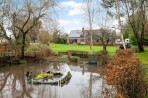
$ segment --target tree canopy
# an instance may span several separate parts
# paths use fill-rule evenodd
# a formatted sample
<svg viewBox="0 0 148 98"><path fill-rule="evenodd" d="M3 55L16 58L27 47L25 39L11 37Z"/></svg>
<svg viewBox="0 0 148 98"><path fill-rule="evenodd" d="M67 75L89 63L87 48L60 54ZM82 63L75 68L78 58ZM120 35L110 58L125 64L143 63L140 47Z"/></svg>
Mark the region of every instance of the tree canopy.
<svg viewBox="0 0 148 98"><path fill-rule="evenodd" d="M16 40L19 39L21 39L21 57L24 58L24 54L25 44L26 35L29 34L33 36L36 34L31 34L33 30L34 30L38 28L39 31L39 26L44 19L52 20L51 16L54 8L56 4L55 5L55 0L20 0L1 0L0 3L1 3L0 7L1 11L0 9L1 14L0 19L0 31L1 29L0 35L8 39L9 41L10 37L7 34L6 30L9 29ZM34 31L33 33L35 33Z"/></svg>
<svg viewBox="0 0 148 98"><path fill-rule="evenodd" d="M143 43L144 37L144 28L146 21L146 6L148 3L148 1L146 0L120 0L120 1L118 0L102 0L102 4L101 5L109 11L107 12L111 15L116 15L116 13L114 13L114 11L116 8L118 4L117 1L119 1L120 5L121 5L120 8L121 10L120 17L123 16L124 16L125 19L126 17L132 29L134 35L136 39L139 51L144 51Z"/></svg>

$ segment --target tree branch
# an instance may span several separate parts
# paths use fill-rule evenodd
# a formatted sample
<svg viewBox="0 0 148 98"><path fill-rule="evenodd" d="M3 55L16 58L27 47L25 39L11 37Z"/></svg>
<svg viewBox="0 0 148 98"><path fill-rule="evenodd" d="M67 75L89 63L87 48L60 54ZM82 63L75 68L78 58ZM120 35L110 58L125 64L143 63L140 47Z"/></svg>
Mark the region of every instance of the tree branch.
<svg viewBox="0 0 148 98"><path fill-rule="evenodd" d="M2 24L0 22L0 27L3 33L4 37L8 40L10 40L10 39L7 35L6 31Z"/></svg>
<svg viewBox="0 0 148 98"><path fill-rule="evenodd" d="M4 81L3 85L1 86L0 91L1 92L6 85L8 77L10 76L10 73L8 73L5 78Z"/></svg>
<svg viewBox="0 0 148 98"><path fill-rule="evenodd" d="M34 27L38 24L38 20L46 14L43 14L41 15L34 20L33 25L28 28L25 32L26 35L33 27Z"/></svg>
<svg viewBox="0 0 148 98"><path fill-rule="evenodd" d="M30 11L27 19L22 27L23 30L24 28L30 19L31 14Z"/></svg>

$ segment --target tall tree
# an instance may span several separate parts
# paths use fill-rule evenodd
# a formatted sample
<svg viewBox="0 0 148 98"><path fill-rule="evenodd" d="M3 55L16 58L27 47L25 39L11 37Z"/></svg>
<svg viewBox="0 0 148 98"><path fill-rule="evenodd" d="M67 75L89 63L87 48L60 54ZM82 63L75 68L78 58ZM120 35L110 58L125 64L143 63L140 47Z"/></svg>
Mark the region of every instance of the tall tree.
<svg viewBox="0 0 148 98"><path fill-rule="evenodd" d="M140 52L144 51L143 43L144 39L144 28L146 20L145 15L146 17L146 12L145 5L146 7L146 2L148 2L147 0L128 1L126 0L125 2L126 12L128 17L128 21L131 27L137 42L138 47Z"/></svg>
<svg viewBox="0 0 148 98"><path fill-rule="evenodd" d="M113 45L116 34L116 32L111 30L107 28L101 28L100 30L99 28L99 33L101 34L95 35L97 38L97 39L101 40L103 48L103 50L106 50L107 45L108 47L109 41L111 45Z"/></svg>
<svg viewBox="0 0 148 98"><path fill-rule="evenodd" d="M11 0L0 0L0 37L7 38L5 39L10 40L10 38L7 33L8 28L9 29L11 17L11 6L12 8Z"/></svg>
<svg viewBox="0 0 148 98"><path fill-rule="evenodd" d="M51 39L51 36L50 36L48 31L41 31L39 35L39 41L43 44L47 44L48 46Z"/></svg>
<svg viewBox="0 0 148 98"><path fill-rule="evenodd" d="M31 39L32 42L33 40L34 44L37 40L38 42L39 33L42 31L40 29L42 24L40 20L38 23L38 25L37 25L30 30L29 33L28 33ZM31 20L30 19L30 21L31 21Z"/></svg>
<svg viewBox="0 0 148 98"><path fill-rule="evenodd" d="M126 48L123 35L123 29L121 21L120 12L120 1L119 0L115 1L117 2L116 6L117 5L116 7L117 17L120 31L120 34L122 42L124 49L126 49Z"/></svg>
<svg viewBox="0 0 148 98"><path fill-rule="evenodd" d="M92 40L92 31L93 27L92 29L94 22L95 12L95 8L94 4L95 4L93 0L84 0L85 4L86 4L86 8L84 9L85 11L85 15L86 21L89 27L89 32L90 30L89 34L90 32L90 48L92 54L92 52L93 40L92 42L93 38Z"/></svg>
<svg viewBox="0 0 148 98"><path fill-rule="evenodd" d="M118 16L119 23L121 26L121 21L119 15L122 16L123 14L126 18L127 17L129 23L132 29L132 30L137 42L139 51L141 52L144 51L143 43L144 37L144 28L145 22L146 8L145 10L146 6L146 5L148 1L146 0L119 0L121 1L117 0L101 0L103 1L102 6L108 10L109 8L110 10L109 14L113 14ZM114 9L116 10L117 8L117 13L113 13L111 12L115 10ZM124 29L123 28L122 29L120 25L120 30ZM120 7L121 9L121 10L119 9ZM119 12L120 11L122 12Z"/></svg>
<svg viewBox="0 0 148 98"><path fill-rule="evenodd" d="M22 44L21 51L21 56L22 60L24 58L25 44L26 35L34 28L39 24L40 24L40 20L44 18L44 17L49 18L49 20L52 18L48 17L50 13L51 9L52 8L56 5L55 4L54 0L37 0L39 1L33 0L20 0L22 1L17 0L19 1L17 2L18 6L17 5L15 6L16 8L13 13L13 18L14 20L12 21L15 21L13 25L15 29L16 28L17 29L19 34L21 35L22 41L21 46ZM20 4L21 2L21 6Z"/></svg>
<svg viewBox="0 0 148 98"><path fill-rule="evenodd" d="M111 33L110 35L111 31L109 34L110 29L109 31L109 27L110 28L108 24L108 20L112 20L110 19L108 19L108 15L105 15L101 13L103 12L107 12L105 11L101 11L104 10L100 7L98 7L98 3L101 3L94 0L84 0L86 5L85 12L85 17L88 27L89 25L90 39L90 48L92 51L92 46L93 42L92 44L93 38L94 38L98 40L98 39L101 40L103 48L103 50L106 50L106 47L108 43L109 39L110 36L111 38ZM93 29L93 25L99 25L97 26L102 28L99 30L100 31L98 32L102 34L94 34L95 33Z"/></svg>
<svg viewBox="0 0 148 98"><path fill-rule="evenodd" d="M99 27L101 27L99 31L99 33L102 33L96 37L100 38L98 39L101 40L103 46L103 50L106 50L107 44L108 46L109 41L112 41L112 45L113 44L116 34L116 32L110 29L113 29L111 28L109 23L108 22L108 21L112 21L112 17L111 19L108 14L105 15L101 13L103 12L99 10L102 8L98 7L99 8L97 12L97 16L98 14L97 19L101 18L99 19L101 20L97 22L99 23L97 23ZM105 13L108 11L103 11Z"/></svg>
<svg viewBox="0 0 148 98"><path fill-rule="evenodd" d="M105 8L107 9L107 14L113 17L116 17L117 21L118 19L118 24L119 24L118 28L120 31L120 35L124 49L126 49L126 48L123 35L123 29L121 19L121 14L122 16L121 9L121 4L119 3L122 3L118 0L109 0L111 1L107 0L102 0L103 2L101 5ZM115 8L113 9L109 10L111 9L109 8ZM113 10L114 13L112 13Z"/></svg>

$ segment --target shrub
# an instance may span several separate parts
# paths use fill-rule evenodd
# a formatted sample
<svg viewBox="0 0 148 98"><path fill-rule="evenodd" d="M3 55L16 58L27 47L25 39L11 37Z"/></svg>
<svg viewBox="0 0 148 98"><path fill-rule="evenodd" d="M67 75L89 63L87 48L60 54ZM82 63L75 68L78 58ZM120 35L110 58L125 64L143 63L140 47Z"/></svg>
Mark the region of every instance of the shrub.
<svg viewBox="0 0 148 98"><path fill-rule="evenodd" d="M26 64L27 63L26 60L19 60L19 63L22 64Z"/></svg>
<svg viewBox="0 0 148 98"><path fill-rule="evenodd" d="M144 93L146 89L145 87L146 87L142 73L142 67L140 63L139 58L136 57L131 54L133 54L131 49L126 49L128 50L118 50L114 59L107 64L107 68L105 70L105 80L106 80L108 84L115 85L115 86L117 90L117 94L119 94L125 98L144 98Z"/></svg>
<svg viewBox="0 0 148 98"><path fill-rule="evenodd" d="M53 74L39 74L39 75L35 77L35 80L45 79L49 79L53 77Z"/></svg>
<svg viewBox="0 0 148 98"><path fill-rule="evenodd" d="M27 33L25 41L25 47L31 46L30 45L30 43L31 39L29 35ZM18 40L17 38L15 42L16 44L17 45L22 45L22 40L23 40L21 36Z"/></svg>
<svg viewBox="0 0 148 98"><path fill-rule="evenodd" d="M0 45L0 53L2 53L6 50L4 46Z"/></svg>
<svg viewBox="0 0 148 98"><path fill-rule="evenodd" d="M75 56L71 56L70 61L73 62L78 62L79 61L79 57Z"/></svg>
<svg viewBox="0 0 148 98"><path fill-rule="evenodd" d="M138 47L137 46L133 46L130 48L134 51L133 52L137 53L138 51Z"/></svg>
<svg viewBox="0 0 148 98"><path fill-rule="evenodd" d="M40 57L47 57L52 55L53 56L58 55L50 49L49 46L41 44L37 44L39 45L31 45L30 47L26 52L26 54L33 56Z"/></svg>
<svg viewBox="0 0 148 98"><path fill-rule="evenodd" d="M137 42L135 36L132 34L129 35L130 40L130 44L133 45L137 45Z"/></svg>
<svg viewBox="0 0 148 98"><path fill-rule="evenodd" d="M72 62L78 62L79 61L79 57L75 56L72 56L70 51L69 53L68 51L68 59Z"/></svg>
<svg viewBox="0 0 148 98"><path fill-rule="evenodd" d="M98 64L101 65L106 65L108 61L110 58L108 54L108 51L104 50L101 51L97 53L97 54L99 58L98 59Z"/></svg>
<svg viewBox="0 0 148 98"><path fill-rule="evenodd" d="M60 38L56 38L54 42L57 44L67 44L67 38L66 37L62 37Z"/></svg>
<svg viewBox="0 0 148 98"><path fill-rule="evenodd" d="M43 32L39 33L39 39L42 44L44 44L49 45L50 39L51 41L51 36L48 31L41 31Z"/></svg>

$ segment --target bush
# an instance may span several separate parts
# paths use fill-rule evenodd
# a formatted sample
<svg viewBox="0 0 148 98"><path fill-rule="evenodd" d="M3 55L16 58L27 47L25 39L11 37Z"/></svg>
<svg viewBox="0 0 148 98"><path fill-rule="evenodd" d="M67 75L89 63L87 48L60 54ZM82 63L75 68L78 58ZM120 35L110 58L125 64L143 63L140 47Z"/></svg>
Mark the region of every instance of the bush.
<svg viewBox="0 0 148 98"><path fill-rule="evenodd" d="M19 63L22 64L26 64L27 63L26 60L20 60Z"/></svg>
<svg viewBox="0 0 148 98"><path fill-rule="evenodd" d="M107 64L107 68L105 70L105 80L106 80L108 84L115 85L115 87L117 91L117 96L118 94L122 96L124 97L122 98L144 98L144 94L146 90L145 86L146 87L143 76L145 76L141 73L143 72L142 67L140 63L140 59L134 56L133 55L133 51L130 49L126 49L128 50L118 50L114 59Z"/></svg>
<svg viewBox="0 0 148 98"><path fill-rule="evenodd" d="M137 45L137 42L135 36L132 34L129 35L130 43L132 45Z"/></svg>
<svg viewBox="0 0 148 98"><path fill-rule="evenodd" d="M136 53L138 52L138 47L136 46L132 46L131 48L135 54Z"/></svg>
<svg viewBox="0 0 148 98"><path fill-rule="evenodd" d="M70 61L73 62L78 62L79 61L79 57L75 56L71 56Z"/></svg>
<svg viewBox="0 0 148 98"><path fill-rule="evenodd" d="M55 39L55 41L56 44L67 44L67 39L68 38L64 37L59 38L61 37Z"/></svg>
<svg viewBox="0 0 148 98"><path fill-rule="evenodd" d="M72 56L70 51L69 53L68 51L68 59L72 62L78 62L80 58L76 56Z"/></svg>
<svg viewBox="0 0 148 98"><path fill-rule="evenodd" d="M110 58L109 54L108 56L108 51L104 50L101 51L97 53L98 57L98 64L101 65L106 65L108 61Z"/></svg>
<svg viewBox="0 0 148 98"><path fill-rule="evenodd" d="M31 39L29 35L27 33L25 41L25 47L31 46L30 45L30 43ZM22 40L24 39L20 38L15 41L16 45L22 45Z"/></svg>
<svg viewBox="0 0 148 98"><path fill-rule="evenodd" d="M53 74L39 74L39 75L35 77L35 80L45 79L49 79L53 77Z"/></svg>
<svg viewBox="0 0 148 98"><path fill-rule="evenodd" d="M47 32L49 31L41 31L43 32L39 33L39 41L43 44L49 45L49 43L51 39L51 37L49 33Z"/></svg>
<svg viewBox="0 0 148 98"><path fill-rule="evenodd" d="M31 45L30 47L26 52L26 54L33 56L40 57L47 57L52 55L53 56L58 55L50 49L49 46L43 44L39 44L37 45Z"/></svg>

